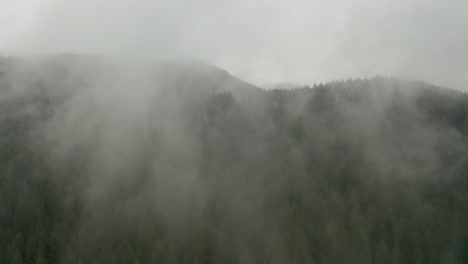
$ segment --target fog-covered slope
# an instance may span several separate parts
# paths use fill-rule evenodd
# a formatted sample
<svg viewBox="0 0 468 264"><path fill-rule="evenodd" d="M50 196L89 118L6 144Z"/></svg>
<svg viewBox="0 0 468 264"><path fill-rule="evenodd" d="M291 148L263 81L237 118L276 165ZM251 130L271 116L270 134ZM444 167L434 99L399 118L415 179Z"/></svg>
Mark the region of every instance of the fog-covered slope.
<svg viewBox="0 0 468 264"><path fill-rule="evenodd" d="M306 85L295 84L297 83L284 82L280 82L282 83L276 83L264 85L262 86L263 88L268 90L281 89L293 89L303 87Z"/></svg>
<svg viewBox="0 0 468 264"><path fill-rule="evenodd" d="M49 57L1 59L0 68L0 263L324 263L466 263L468 188L468 94L421 83L377 77L366 80L353 80L290 90L263 90L244 82L213 66L197 62L148 62L70 55Z"/></svg>
<svg viewBox="0 0 468 264"><path fill-rule="evenodd" d="M4 75L2 89L7 89L11 86L36 90L45 89L49 91L54 90L63 92L72 89L87 89L89 85L118 86L120 82L126 81L131 82L135 85L148 86L157 91L178 89L190 94L194 89L197 94L228 91L236 95L246 94L258 92L259 88L245 82L231 75L227 71L200 61L160 61L128 59L119 59L101 56L87 56L71 54L29 57L6 57L0 58L0 75ZM129 93L137 88L132 89L131 85L125 90ZM31 85L37 83L39 87Z"/></svg>

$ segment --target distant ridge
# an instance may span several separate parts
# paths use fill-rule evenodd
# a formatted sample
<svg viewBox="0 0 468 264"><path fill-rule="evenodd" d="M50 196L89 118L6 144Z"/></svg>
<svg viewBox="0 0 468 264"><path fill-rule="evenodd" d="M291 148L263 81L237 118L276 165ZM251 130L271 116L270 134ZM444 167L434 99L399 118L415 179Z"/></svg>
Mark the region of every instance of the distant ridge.
<svg viewBox="0 0 468 264"><path fill-rule="evenodd" d="M300 84L288 82L279 82L281 83L267 84L262 86L262 88L269 90L280 89L293 89L302 87L305 86Z"/></svg>

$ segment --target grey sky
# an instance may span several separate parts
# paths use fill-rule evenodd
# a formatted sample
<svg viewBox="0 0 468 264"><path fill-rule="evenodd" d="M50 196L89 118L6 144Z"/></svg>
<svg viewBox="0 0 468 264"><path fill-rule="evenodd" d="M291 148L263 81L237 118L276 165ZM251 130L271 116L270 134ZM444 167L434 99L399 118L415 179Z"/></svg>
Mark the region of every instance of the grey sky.
<svg viewBox="0 0 468 264"><path fill-rule="evenodd" d="M312 83L344 78L373 76L377 74L424 80L435 84L468 91L468 1L464 0L308 0L130 0L0 0L0 50L7 53L33 53L74 52L162 58L198 58L221 66L235 75L257 84L280 82Z"/></svg>

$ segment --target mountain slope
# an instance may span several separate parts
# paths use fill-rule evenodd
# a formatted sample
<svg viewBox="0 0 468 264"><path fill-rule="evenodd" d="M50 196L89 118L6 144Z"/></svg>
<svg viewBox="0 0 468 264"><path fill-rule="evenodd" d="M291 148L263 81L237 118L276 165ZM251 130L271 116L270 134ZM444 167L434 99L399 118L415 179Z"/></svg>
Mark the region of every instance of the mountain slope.
<svg viewBox="0 0 468 264"><path fill-rule="evenodd" d="M465 263L468 259L465 248L468 231L465 221L468 215L468 95L422 83L377 77L372 79L330 83L302 89L264 91L243 82L212 66L201 64L123 62L77 56L53 58L49 61L3 61L1 65L0 96L0 263L355 263Z"/></svg>
<svg viewBox="0 0 468 264"><path fill-rule="evenodd" d="M292 89L299 88L304 86L306 85L295 84L297 83L284 82L280 82L282 83L277 83L265 85L263 85L263 88L268 90L281 89Z"/></svg>
<svg viewBox="0 0 468 264"><path fill-rule="evenodd" d="M2 84L3 89L12 85L19 86L26 86L32 83L36 83L43 89L52 89L64 91L68 89L84 89L91 85L101 84L100 89L107 89L103 86L118 86L114 82L116 78L119 82L133 82L141 86L148 86L152 89L159 90L184 90L182 89L193 90L197 93L228 92L238 95L258 92L259 88L245 82L231 75L226 71L214 66L199 61L158 61L119 59L95 56L86 56L70 54L59 55L19 58L13 57L0 59L0 76L6 76L1 80L6 83ZM126 89L130 92L136 88L129 85ZM7 84L14 80L15 84ZM34 85L32 89L39 89Z"/></svg>

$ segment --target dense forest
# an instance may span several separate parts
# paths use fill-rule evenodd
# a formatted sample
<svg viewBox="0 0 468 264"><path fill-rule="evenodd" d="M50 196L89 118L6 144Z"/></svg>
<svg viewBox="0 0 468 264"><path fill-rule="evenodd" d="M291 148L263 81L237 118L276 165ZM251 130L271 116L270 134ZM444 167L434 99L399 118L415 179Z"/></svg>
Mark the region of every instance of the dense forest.
<svg viewBox="0 0 468 264"><path fill-rule="evenodd" d="M215 67L199 63L144 63L127 62L123 65L104 59L68 56L44 59L6 58L0 60L0 263L55 264L217 263L320 264L358 263L461 264L468 262L468 94L419 82L380 77L338 81L290 90L263 90L242 81Z"/></svg>

